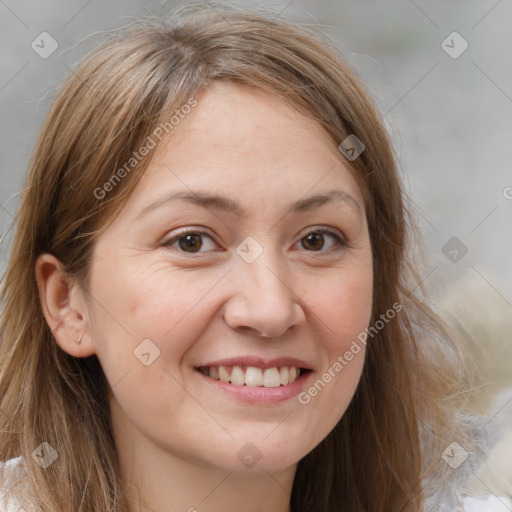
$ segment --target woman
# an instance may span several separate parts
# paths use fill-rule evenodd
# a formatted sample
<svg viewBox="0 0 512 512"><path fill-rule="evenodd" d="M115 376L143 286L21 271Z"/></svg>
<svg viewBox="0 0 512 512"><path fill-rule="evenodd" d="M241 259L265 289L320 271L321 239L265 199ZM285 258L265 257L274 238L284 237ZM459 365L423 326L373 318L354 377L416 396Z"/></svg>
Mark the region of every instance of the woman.
<svg viewBox="0 0 512 512"><path fill-rule="evenodd" d="M217 8L172 16L173 23L145 20L115 35L81 62L60 90L42 128L29 171L11 256L3 282L0 394L2 402L0 460L7 461L3 485L26 510L130 511L195 510L335 511L450 510L456 499L442 490L466 479L478 455L461 396L467 374L456 342L447 335L440 320L418 296L418 265L407 262L409 218L388 135L371 101L342 59L310 29L248 12Z"/></svg>

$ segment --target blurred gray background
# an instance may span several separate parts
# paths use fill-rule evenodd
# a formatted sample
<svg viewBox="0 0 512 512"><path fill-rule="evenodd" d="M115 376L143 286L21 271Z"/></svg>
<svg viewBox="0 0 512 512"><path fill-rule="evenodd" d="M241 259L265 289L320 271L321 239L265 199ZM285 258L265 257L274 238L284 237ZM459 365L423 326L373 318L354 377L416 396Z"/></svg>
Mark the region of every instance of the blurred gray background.
<svg viewBox="0 0 512 512"><path fill-rule="evenodd" d="M425 238L430 261L423 280L431 292L434 306L452 314L456 328L464 329L468 348L481 362L481 388L474 394L475 409L485 409L504 430L512 428L512 269L512 2L508 0L345 0L287 0L275 2L225 2L238 5L259 6L283 17L319 24L332 37L363 79L377 101L394 136L404 178ZM40 125L56 87L80 57L102 39L101 32L116 28L144 15L162 12L179 2L124 0L0 0L0 235L4 233L16 211L28 159ZM498 462L479 478L483 492L505 475L504 486L512 496L512 469L509 462ZM0 246L0 273L6 265L11 237L8 232ZM509 444L499 451L512 454L512 437L509 432Z"/></svg>

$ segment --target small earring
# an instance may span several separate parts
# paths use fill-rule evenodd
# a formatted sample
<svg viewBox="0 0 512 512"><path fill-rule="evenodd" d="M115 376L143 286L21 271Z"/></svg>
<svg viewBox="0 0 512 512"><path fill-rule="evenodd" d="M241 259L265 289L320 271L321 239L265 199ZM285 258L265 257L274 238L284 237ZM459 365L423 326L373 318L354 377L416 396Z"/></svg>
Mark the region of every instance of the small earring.
<svg viewBox="0 0 512 512"><path fill-rule="evenodd" d="M82 336L80 336L76 341L77 344L80 344L82 341Z"/></svg>

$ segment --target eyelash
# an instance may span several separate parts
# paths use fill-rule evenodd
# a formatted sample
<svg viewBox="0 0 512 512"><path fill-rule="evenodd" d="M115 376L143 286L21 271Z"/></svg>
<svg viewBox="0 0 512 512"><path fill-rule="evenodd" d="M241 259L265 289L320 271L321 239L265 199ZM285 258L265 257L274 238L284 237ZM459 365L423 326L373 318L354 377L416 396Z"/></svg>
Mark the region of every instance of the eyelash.
<svg viewBox="0 0 512 512"><path fill-rule="evenodd" d="M337 233L325 228L318 228L306 233L298 242L299 243L309 235L314 234L326 234L332 236L336 242L338 246L337 248L330 248L326 250L312 251L306 251L314 254L330 252L332 250L339 250L349 245ZM213 239L207 232L187 228L166 241L162 243L162 247L171 247L176 242L188 235L193 234L202 236L205 235L213 241ZM200 254L209 251L188 252L178 249L176 250L183 254Z"/></svg>

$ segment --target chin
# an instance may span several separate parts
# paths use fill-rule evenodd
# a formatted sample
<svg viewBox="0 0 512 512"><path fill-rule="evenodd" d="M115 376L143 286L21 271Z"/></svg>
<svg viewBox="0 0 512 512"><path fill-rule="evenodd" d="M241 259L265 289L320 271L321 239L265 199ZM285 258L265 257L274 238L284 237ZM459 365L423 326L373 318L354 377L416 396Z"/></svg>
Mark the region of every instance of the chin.
<svg viewBox="0 0 512 512"><path fill-rule="evenodd" d="M299 446L297 441L301 437L296 435L276 436L272 439L273 434L265 433L268 437L245 435L243 439L235 438L229 441L227 445L219 446L221 453L216 453L209 457L209 462L214 465L227 471L257 475L255 474L275 473L283 471L295 465L314 448L315 444ZM284 429L289 427L279 426ZM265 430L271 433L271 429Z"/></svg>

